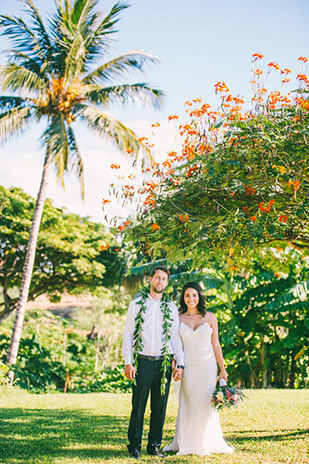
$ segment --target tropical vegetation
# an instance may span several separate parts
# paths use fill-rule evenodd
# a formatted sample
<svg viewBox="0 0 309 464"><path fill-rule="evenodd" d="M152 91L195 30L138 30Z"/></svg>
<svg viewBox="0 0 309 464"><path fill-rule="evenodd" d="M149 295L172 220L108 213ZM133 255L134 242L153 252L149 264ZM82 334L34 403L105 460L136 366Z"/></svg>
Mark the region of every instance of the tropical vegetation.
<svg viewBox="0 0 309 464"><path fill-rule="evenodd" d="M289 257L289 270L280 275L262 267L257 259L252 271L244 276L231 274L216 262L203 271L189 271L189 264L173 268L168 293L176 303L183 283L194 280L200 282L205 289L208 310L215 312L219 321L220 339L231 384L249 388L275 387L280 388L309 388L309 344L308 263L300 259L296 250ZM23 336L20 343L20 354L14 368L17 385L35 392L46 391L86 392L95 391L126 391L131 387L123 375L124 370L121 347L125 316L129 301L136 293L137 289L134 285L131 291L115 286L109 289L97 290L86 308L61 309L61 303L49 310L40 307L40 301L32 304L33 309L27 311ZM0 332L0 360L5 361L9 344L9 333L12 323L10 317L2 325ZM147 266L134 267L135 276L139 276L139 289L143 282L143 276L148 273ZM3 371L3 382L7 377ZM155 264L149 263L150 268Z"/></svg>
<svg viewBox="0 0 309 464"><path fill-rule="evenodd" d="M68 305L63 304L55 304L48 306L39 301L28 308L25 317L23 335L20 342L19 356L15 365L10 367L14 374L14 385L35 392L66 392L115 391L120 392L127 391L130 387L129 382L124 380L124 370L121 349L121 336L124 326L124 315L128 302L128 298L125 294L121 294L121 299L115 300L116 289L110 290L103 289L97 290L96 294L86 300L87 304L79 305L77 298ZM10 343L10 332L12 325L12 314L2 323L0 333L0 384L6 384L8 379L8 367L5 363Z"/></svg>

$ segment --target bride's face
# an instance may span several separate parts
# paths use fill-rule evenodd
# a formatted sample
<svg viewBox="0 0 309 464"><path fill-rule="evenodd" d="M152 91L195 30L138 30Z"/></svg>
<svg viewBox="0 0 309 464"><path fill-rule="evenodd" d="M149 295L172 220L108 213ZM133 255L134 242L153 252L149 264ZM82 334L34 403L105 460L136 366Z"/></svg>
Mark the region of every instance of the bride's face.
<svg viewBox="0 0 309 464"><path fill-rule="evenodd" d="M189 288L185 290L184 297L184 301L188 309L192 309L196 308L199 302L199 296L198 291L192 288Z"/></svg>

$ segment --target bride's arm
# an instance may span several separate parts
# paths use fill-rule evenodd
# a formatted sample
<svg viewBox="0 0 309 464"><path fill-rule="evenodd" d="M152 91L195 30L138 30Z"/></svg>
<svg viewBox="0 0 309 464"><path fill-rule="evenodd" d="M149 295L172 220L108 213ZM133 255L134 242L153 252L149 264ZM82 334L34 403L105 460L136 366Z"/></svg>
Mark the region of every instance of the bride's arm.
<svg viewBox="0 0 309 464"><path fill-rule="evenodd" d="M211 326L213 330L212 336L211 337L211 341L212 345L215 355L217 361L220 369L219 378L219 380L223 378L226 382L228 376L227 372L225 368L223 356L222 351L219 340L218 333L218 324L216 315L212 313L211 322Z"/></svg>

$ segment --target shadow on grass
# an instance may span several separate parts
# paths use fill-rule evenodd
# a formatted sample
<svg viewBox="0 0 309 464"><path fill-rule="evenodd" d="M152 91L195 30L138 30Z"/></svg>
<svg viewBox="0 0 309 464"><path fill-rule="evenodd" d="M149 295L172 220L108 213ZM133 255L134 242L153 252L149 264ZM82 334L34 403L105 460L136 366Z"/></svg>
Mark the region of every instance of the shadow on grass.
<svg viewBox="0 0 309 464"><path fill-rule="evenodd" d="M100 463L117 458L125 462L129 461L126 448L127 436L128 417L116 416L104 414L100 415L95 415L88 413L83 409L76 410L23 409L19 408L7 409L2 408L0 412L0 464L8 464L45 463L83 461L87 462ZM243 445L253 440L255 442L292 441L305 439L309 432L304 428L296 429L252 430L241 430L226 434L227 441L236 446ZM165 444L170 441L165 435Z"/></svg>
<svg viewBox="0 0 309 464"><path fill-rule="evenodd" d="M238 431L235 433L229 433L230 438L235 439L239 443L250 440L254 439L257 441L281 441L293 439L294 440L307 438L305 437L309 435L309 429L298 429L281 429L269 431L270 430L252 430Z"/></svg>
<svg viewBox="0 0 309 464"><path fill-rule="evenodd" d="M32 409L23 410L15 407L15 409L0 409L0 463L27 462L31 457L31 462L49 459L51 463L54 458L67 458L92 459L100 461L115 457L122 458L127 457L126 446L126 441L128 418L108 415L93 415L85 413L85 410L76 410L72 411L60 410Z"/></svg>

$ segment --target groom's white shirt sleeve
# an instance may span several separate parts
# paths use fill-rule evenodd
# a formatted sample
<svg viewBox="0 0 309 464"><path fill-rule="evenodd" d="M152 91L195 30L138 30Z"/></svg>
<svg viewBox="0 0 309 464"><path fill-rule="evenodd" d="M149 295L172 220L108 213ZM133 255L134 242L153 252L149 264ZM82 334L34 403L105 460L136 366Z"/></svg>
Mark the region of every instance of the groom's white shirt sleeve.
<svg viewBox="0 0 309 464"><path fill-rule="evenodd" d="M178 310L175 304L171 302L172 308L172 312L173 322L171 330L171 342L172 352L176 361L177 365L184 365L184 354L182 342L179 333L179 319Z"/></svg>
<svg viewBox="0 0 309 464"><path fill-rule="evenodd" d="M128 309L126 322L124 331L123 336L122 353L125 361L125 365L132 363L132 354L133 340L133 336L135 328L135 318L137 314L136 307L134 300L130 304Z"/></svg>

